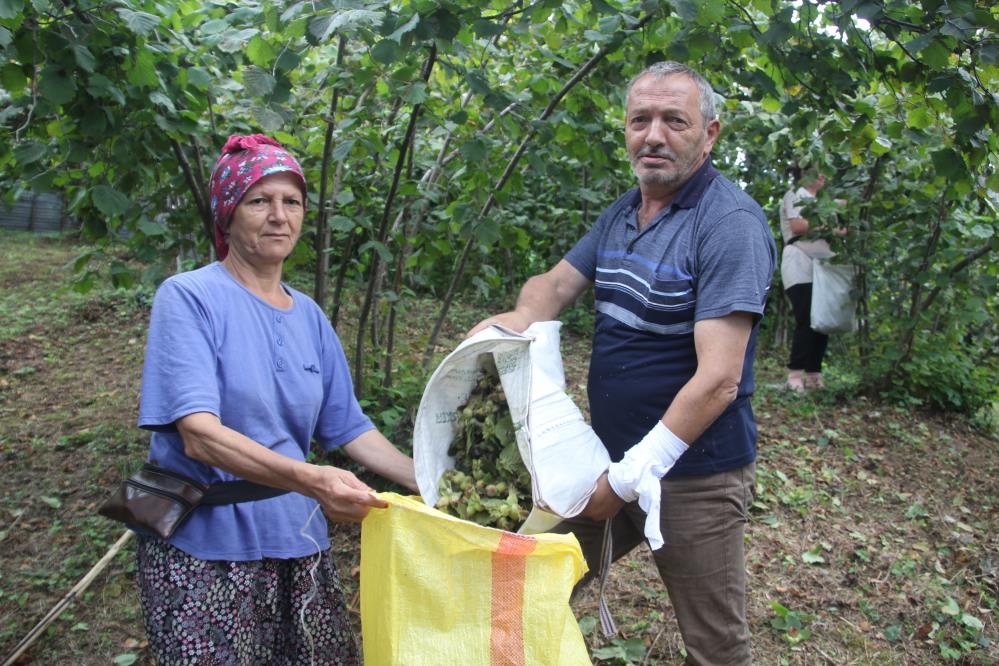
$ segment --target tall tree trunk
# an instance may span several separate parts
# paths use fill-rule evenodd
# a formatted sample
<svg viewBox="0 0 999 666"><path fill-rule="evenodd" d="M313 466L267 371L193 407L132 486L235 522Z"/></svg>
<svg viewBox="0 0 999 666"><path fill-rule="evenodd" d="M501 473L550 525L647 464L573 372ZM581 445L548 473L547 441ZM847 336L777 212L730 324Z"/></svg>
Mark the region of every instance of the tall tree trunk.
<svg viewBox="0 0 999 666"><path fill-rule="evenodd" d="M868 250L867 243L869 229L870 207L870 202L877 189L877 184L884 161L884 155L879 155L870 169L868 181L859 203L860 211L858 218L858 241L856 245L857 256L860 257L857 287L860 294L858 305L860 310L857 337L858 350L861 366L865 367L869 360L870 347L869 314L869 293L867 263Z"/></svg>
<svg viewBox="0 0 999 666"><path fill-rule="evenodd" d="M331 325L336 328L342 303L342 295L347 272L354 249L358 239L358 229L353 229L347 234L346 245L340 254L341 258L334 286L333 303L331 314ZM334 176L333 187L329 198L332 203L338 199L341 187L344 160L342 159L337 162ZM355 108L362 107L367 97L374 88L373 85L366 88L357 99ZM363 211L359 211L358 218L363 217Z"/></svg>
<svg viewBox="0 0 999 666"><path fill-rule="evenodd" d="M389 305L385 350L383 361L383 377L382 384L384 388L389 388L392 384L394 341L398 312L398 305L400 301L405 263L408 253L409 244L407 234L403 234L402 242L397 254L394 270L394 275L392 287L395 297Z"/></svg>
<svg viewBox="0 0 999 666"><path fill-rule="evenodd" d="M917 271L912 285L908 315L908 319L911 323L920 313L920 299L923 287L923 277L931 264L937 250L942 231L943 219L947 212L946 197L942 194L937 214L933 221L929 242L925 246L923 258Z"/></svg>
<svg viewBox="0 0 999 666"><path fill-rule="evenodd" d="M353 374L356 396L363 395L364 378L363 365L365 329L377 296L375 290L381 258L376 250L372 255L371 273L365 297L359 317L355 350ZM408 150L412 143L417 121L422 105L417 103L412 110L406 132L398 148L399 153L378 231L377 240L383 246L387 238L390 216ZM424 81L428 80L437 56L436 46L432 46L421 75Z"/></svg>
<svg viewBox="0 0 999 666"><path fill-rule="evenodd" d="M328 210L335 204L332 196L327 203L327 185L333 147L333 138L336 121L336 114L340 95L339 88L334 87L326 124L320 176L319 207L316 224L315 248L316 254L316 263L314 289L314 299L321 309L325 310L328 286L330 231L328 224ZM342 67L346 50L346 37L341 35L338 48L336 63L338 70Z"/></svg>
<svg viewBox="0 0 999 666"><path fill-rule="evenodd" d="M982 257L990 253L993 249L991 242L987 242L981 246L969 252L967 256L946 271L946 276L928 293L926 297L912 307L910 311L916 314L907 323L900 347L902 352L889 371L880 382L882 386L888 385L898 374L903 364L909 360L914 349L915 335L918 329L920 316L928 310L942 291L944 284L948 284L952 278Z"/></svg>
<svg viewBox="0 0 999 666"><path fill-rule="evenodd" d="M334 287L333 300L333 305L330 317L332 326L336 328L341 307L342 301L342 295L350 260L358 234L356 228L348 234L346 246L342 254Z"/></svg>
<svg viewBox="0 0 999 666"><path fill-rule="evenodd" d="M458 285L461 284L471 251L475 245L474 229L485 220L495 203L497 193L503 189L537 131L533 127L527 133L508 163L502 175L493 188L476 221L472 223L468 239L465 245L442 303L441 308L424 353L423 364L425 369L429 366L441 329L458 289ZM550 101L548 105L538 118L539 123L548 119L559 103L570 90L590 73L620 42L612 41L582 65ZM639 30L652 20L654 14L648 14L628 28L631 32Z"/></svg>
<svg viewBox="0 0 999 666"><path fill-rule="evenodd" d="M202 221L205 235L209 242L210 247L214 248L214 231L211 213L204 187L204 182L199 183L186 154L177 140L171 138L171 145L178 163L181 167Z"/></svg>
<svg viewBox="0 0 999 666"><path fill-rule="evenodd" d="M37 212L37 205L38 193L31 191L31 200L28 218L28 231L31 232L35 231Z"/></svg>

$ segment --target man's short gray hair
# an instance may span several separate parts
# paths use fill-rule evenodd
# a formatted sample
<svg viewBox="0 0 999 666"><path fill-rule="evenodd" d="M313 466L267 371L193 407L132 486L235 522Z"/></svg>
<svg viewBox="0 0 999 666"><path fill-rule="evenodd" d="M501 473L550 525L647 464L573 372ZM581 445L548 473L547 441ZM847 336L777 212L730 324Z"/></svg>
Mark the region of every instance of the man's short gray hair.
<svg viewBox="0 0 999 666"><path fill-rule="evenodd" d="M652 76L657 79L679 74L685 75L695 83L699 91L699 106L705 125L717 117L715 105L714 92L709 82L695 70L681 63L673 61L662 61L650 65L633 78L629 83L626 90L626 101L636 81L646 76Z"/></svg>

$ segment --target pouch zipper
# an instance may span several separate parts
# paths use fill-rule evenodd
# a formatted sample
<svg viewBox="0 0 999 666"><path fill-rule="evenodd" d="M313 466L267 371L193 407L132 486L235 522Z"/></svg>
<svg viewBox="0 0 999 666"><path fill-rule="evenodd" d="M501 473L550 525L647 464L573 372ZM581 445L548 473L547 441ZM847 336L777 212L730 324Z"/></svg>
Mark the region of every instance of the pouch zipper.
<svg viewBox="0 0 999 666"><path fill-rule="evenodd" d="M148 485L139 481L132 479L128 479L126 484L152 494L179 502L184 505L187 510L190 510L194 505L183 497Z"/></svg>

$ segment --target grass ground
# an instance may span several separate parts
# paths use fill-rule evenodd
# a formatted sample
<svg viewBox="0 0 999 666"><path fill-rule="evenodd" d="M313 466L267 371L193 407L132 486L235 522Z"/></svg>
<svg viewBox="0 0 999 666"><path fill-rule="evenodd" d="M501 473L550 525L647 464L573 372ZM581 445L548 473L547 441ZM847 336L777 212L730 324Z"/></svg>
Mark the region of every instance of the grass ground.
<svg viewBox="0 0 999 666"><path fill-rule="evenodd" d="M754 401L760 429L757 494L748 535L749 611L756 661L761 664L989 664L999 662L999 536L997 532L999 439L971 429L960 419L918 413L850 395L848 380L834 376L830 392L801 398L779 390L780 362L765 352L758 366L759 391ZM149 438L134 426L149 292L119 292L100 287L85 296L64 288L75 249L71 242L5 232L0 237L0 525L0 658L85 574L122 532L94 512L125 472L142 461ZM45 633L19 664L148 664L133 580L133 551L129 547ZM622 635L609 641L598 634L595 591L588 590L573 604L595 658L602 663L667 664L682 661L682 645L668 600L647 552L639 549L612 569L608 598ZM587 339L567 331L562 347L571 393L582 400L588 356ZM357 526L334 527L334 547L356 609ZM483 312L457 307L440 347L447 351ZM403 429L407 409L396 406L375 413ZM415 313L406 326L425 335L425 314ZM353 336L341 333L347 347Z"/></svg>

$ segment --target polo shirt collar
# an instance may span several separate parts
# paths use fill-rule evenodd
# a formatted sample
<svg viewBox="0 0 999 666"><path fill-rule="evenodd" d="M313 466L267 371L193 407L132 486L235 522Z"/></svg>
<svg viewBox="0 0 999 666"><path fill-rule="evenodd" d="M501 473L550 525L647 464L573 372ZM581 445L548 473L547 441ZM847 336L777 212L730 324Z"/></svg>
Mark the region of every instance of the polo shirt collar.
<svg viewBox="0 0 999 666"><path fill-rule="evenodd" d="M693 208L699 203L700 199L709 185L720 173L712 166L710 155L705 161L694 173L678 192L670 207L683 208Z"/></svg>
<svg viewBox="0 0 999 666"><path fill-rule="evenodd" d="M652 221L648 228L655 226L662 217L675 208L687 209L695 207L699 202L705 191L710 184L719 173L713 166L709 155L705 162L701 165L681 188L669 206L659 213ZM642 202L640 188L636 187L630 192L630 196L627 200L627 207L628 215L625 222L628 226L637 228L637 211Z"/></svg>

